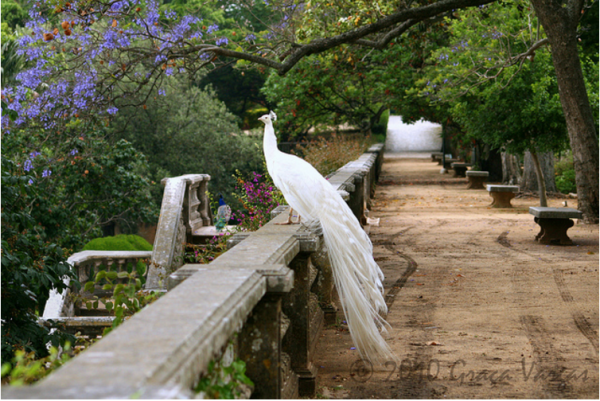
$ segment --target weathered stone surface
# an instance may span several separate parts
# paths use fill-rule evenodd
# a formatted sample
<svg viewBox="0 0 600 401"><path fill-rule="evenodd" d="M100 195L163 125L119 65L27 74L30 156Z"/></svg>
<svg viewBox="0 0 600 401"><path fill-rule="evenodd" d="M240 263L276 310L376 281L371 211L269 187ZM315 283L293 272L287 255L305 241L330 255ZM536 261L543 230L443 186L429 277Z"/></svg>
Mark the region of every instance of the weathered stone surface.
<svg viewBox="0 0 600 401"><path fill-rule="evenodd" d="M519 191L519 186L513 185L492 185L488 184L486 187L488 192L509 192L518 193Z"/></svg>
<svg viewBox="0 0 600 401"><path fill-rule="evenodd" d="M33 387L38 395L43 393L45 398L59 394L64 398L128 398L141 390L141 398L145 398L144 389L148 387L177 389L181 392L186 392L191 388L211 359L220 352L233 333L241 329L247 315L267 291L267 279L257 271L268 267L261 265L231 269L206 266L160 299L135 315L119 328ZM26 398L28 393L15 394L19 398Z"/></svg>
<svg viewBox="0 0 600 401"><path fill-rule="evenodd" d="M146 284L146 289L159 289L164 287L168 274L181 264L172 269L173 262L176 257L183 254L183 245L180 243L186 239L181 237L181 231L185 236L185 231L183 219L183 205L185 192L186 182L185 176L166 179L162 181L165 187L161 209L153 250L153 254Z"/></svg>
<svg viewBox="0 0 600 401"><path fill-rule="evenodd" d="M135 259L150 259L152 255L152 251L83 251L74 254L67 259L67 263L76 268L80 265L92 262L108 260ZM55 290L51 290L42 315L42 319L56 319L60 317L72 317L74 313L74 308L71 302L67 302L71 289L65 289L60 293ZM70 281L68 278L64 278L65 284L69 285ZM80 281L85 280L81 276Z"/></svg>
<svg viewBox="0 0 600 401"><path fill-rule="evenodd" d="M469 163L458 163L454 162L456 163L451 163L451 166L454 171L454 177L464 177L468 167L472 165Z"/></svg>
<svg viewBox="0 0 600 401"><path fill-rule="evenodd" d="M484 171L474 171L466 171L466 176L468 180L468 184L466 188L474 190L481 190L485 189L484 186L485 181L487 181L490 172Z"/></svg>
<svg viewBox="0 0 600 401"><path fill-rule="evenodd" d="M469 176L476 177L487 177L489 176L489 172L485 171L480 171L468 170L470 171L466 171L466 176L469 177Z"/></svg>
<svg viewBox="0 0 600 401"><path fill-rule="evenodd" d="M566 219L573 218L582 219L582 212L578 210L571 208L536 207L529 207L529 213L536 217L540 218L555 219Z"/></svg>

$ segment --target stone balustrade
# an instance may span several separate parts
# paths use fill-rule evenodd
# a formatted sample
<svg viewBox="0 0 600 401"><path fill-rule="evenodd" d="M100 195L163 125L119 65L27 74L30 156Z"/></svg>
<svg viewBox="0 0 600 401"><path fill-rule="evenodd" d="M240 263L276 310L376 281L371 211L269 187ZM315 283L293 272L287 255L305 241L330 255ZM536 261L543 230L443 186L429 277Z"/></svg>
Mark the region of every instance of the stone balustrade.
<svg viewBox="0 0 600 401"><path fill-rule="evenodd" d="M192 398L196 396L193 390L200 378L207 374L209 363L222 357L225 349L233 348L234 357L243 360L247 367L246 374L254 383L252 398L295 398L315 395L316 368L312 362L319 334L326 321L335 322L335 293L331 271L321 236L300 225L276 225L287 220L287 207L279 207L274 212L278 216L256 232L236 234L229 242L229 250L208 265L186 264L180 267L175 263L179 250L168 249L168 242L174 247L194 232L185 229L194 226L187 217L194 215L181 209L196 203L192 196L185 204L185 199L194 181L207 183L207 177L182 176L165 183L165 199L173 200L163 204L152 261L160 267L150 265L148 283L169 290L166 294L134 315L103 339L34 386L17 388L3 387L3 397L9 398ZM358 218L363 220L373 188L381 170L383 145L376 145L357 160L347 164L328 178L336 190L347 192L347 201ZM202 210L201 202L192 207Z"/></svg>
<svg viewBox="0 0 600 401"><path fill-rule="evenodd" d="M104 328L110 326L114 317L101 315L91 316L92 311L88 311L82 304L83 300L91 299L93 295L101 296L106 294L99 286L95 286L94 294L89 293L84 290L83 285L95 276L100 269L119 272L135 269L137 264L141 262L147 265L152 255L152 251L84 251L73 254L67 261L77 272L78 281L83 284L78 291L73 285L59 293L56 289L51 291L41 318L42 324L50 324L50 320L60 324L63 330L72 333L80 332L91 337L101 334ZM70 280L65 277L65 283L69 286ZM81 316L87 314L89 316Z"/></svg>

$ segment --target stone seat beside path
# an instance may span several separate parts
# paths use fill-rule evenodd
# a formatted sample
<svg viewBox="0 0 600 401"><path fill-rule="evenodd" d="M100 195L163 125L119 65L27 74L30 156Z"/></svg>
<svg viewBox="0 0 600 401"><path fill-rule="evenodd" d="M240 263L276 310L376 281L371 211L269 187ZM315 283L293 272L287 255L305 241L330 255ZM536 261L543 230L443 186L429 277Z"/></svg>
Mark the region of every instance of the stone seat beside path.
<svg viewBox="0 0 600 401"><path fill-rule="evenodd" d="M507 185L487 185L487 190L493 199L491 206L497 208L512 208L510 200L514 198L519 191L519 186Z"/></svg>
<svg viewBox="0 0 600 401"><path fill-rule="evenodd" d="M432 152L431 155L432 162L434 162L442 159L443 152Z"/></svg>
<svg viewBox="0 0 600 401"><path fill-rule="evenodd" d="M459 159L450 158L446 158L444 161L443 166L444 169L446 169L446 172L453 167L450 166L454 163L458 163L462 161Z"/></svg>
<svg viewBox="0 0 600 401"><path fill-rule="evenodd" d="M451 167L454 171L454 177L464 177L468 167L472 166L473 165L469 163L465 163L455 162L456 163L451 163Z"/></svg>
<svg viewBox="0 0 600 401"><path fill-rule="evenodd" d="M483 184L487 180L489 176L489 172L485 171L476 171L470 170L465 173L468 180L468 184L466 189L485 189Z"/></svg>
<svg viewBox="0 0 600 401"><path fill-rule="evenodd" d="M572 241L567 235L567 230L574 225L572 218L582 219L582 212L578 210L571 208L539 207L530 207L528 212L534 216L534 221L541 227L540 231L535 238L540 244L548 244L573 245Z"/></svg>

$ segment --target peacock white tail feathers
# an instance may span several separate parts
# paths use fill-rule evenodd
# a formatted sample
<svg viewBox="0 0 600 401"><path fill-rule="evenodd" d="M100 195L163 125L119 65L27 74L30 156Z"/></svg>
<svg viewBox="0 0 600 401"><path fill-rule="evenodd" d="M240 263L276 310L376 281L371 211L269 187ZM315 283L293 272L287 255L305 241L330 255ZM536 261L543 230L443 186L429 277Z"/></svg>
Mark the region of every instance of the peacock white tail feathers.
<svg viewBox="0 0 600 401"><path fill-rule="evenodd" d="M269 113L269 117L271 118L272 122L275 122L277 119L277 117L275 113L271 110Z"/></svg>
<svg viewBox="0 0 600 401"><path fill-rule="evenodd" d="M337 288L352 338L361 356L375 363L379 363L397 359L380 333L386 332L389 325L381 316L379 312L386 313L387 309L382 293L383 289L382 282L384 276L372 256L372 245L368 237L346 203L339 197L334 197L326 200L327 205L322 209L319 218L332 267L335 284Z"/></svg>

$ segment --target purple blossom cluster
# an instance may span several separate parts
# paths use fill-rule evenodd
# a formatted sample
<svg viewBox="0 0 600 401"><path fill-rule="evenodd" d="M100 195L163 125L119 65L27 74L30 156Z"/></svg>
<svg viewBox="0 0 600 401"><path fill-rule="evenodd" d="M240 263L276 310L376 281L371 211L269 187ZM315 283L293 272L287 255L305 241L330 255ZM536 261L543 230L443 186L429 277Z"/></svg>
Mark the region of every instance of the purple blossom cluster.
<svg viewBox="0 0 600 401"><path fill-rule="evenodd" d="M171 65L167 55L176 53L192 44L202 44L204 39L220 46L229 45L229 39L225 37L203 39L201 19L192 15L178 16L174 10L160 11L158 0L117 0L106 4L110 7L92 7L91 3L75 0L57 7L53 0L41 0L32 3L29 12L30 20L26 24L24 34L18 38L18 54L23 55L29 66L17 75L18 86L2 88L2 99L6 100L7 110L3 110L1 125L4 133L10 133L10 129L31 120L41 123L43 128L51 128L61 121L76 118L83 113L93 113L113 115L118 112L110 96L116 81L126 78L138 84L159 79L161 74L171 75L180 72L186 72L184 68ZM155 68L141 73L136 67L148 59L154 61ZM196 56L205 61L213 56L200 48ZM218 24L211 24L205 32L213 34L219 30ZM131 46L135 41L137 49L145 49L138 54L133 54ZM14 112L16 116L12 122L7 111ZM47 17L58 13L58 21ZM248 35L247 40L255 40L255 35Z"/></svg>
<svg viewBox="0 0 600 401"><path fill-rule="evenodd" d="M224 37L216 40L216 44L217 46L226 45L228 44L228 39L225 37Z"/></svg>
<svg viewBox="0 0 600 401"><path fill-rule="evenodd" d="M237 213L233 213L232 218L236 219L240 228L250 231L256 230L268 222L270 218L270 213L275 207L279 206L279 202L273 197L275 189L272 186L265 182L264 177L260 174L253 172L250 180L246 181L238 179L240 186L235 188L242 191L241 201L244 207L243 211L238 210Z"/></svg>

